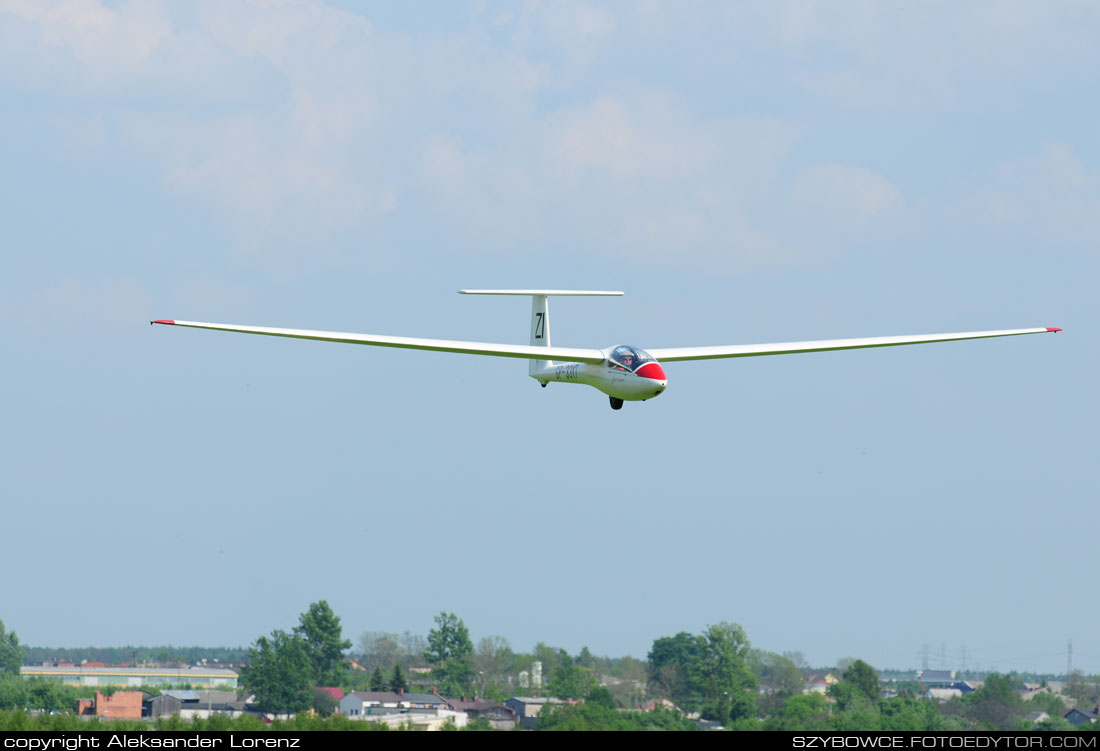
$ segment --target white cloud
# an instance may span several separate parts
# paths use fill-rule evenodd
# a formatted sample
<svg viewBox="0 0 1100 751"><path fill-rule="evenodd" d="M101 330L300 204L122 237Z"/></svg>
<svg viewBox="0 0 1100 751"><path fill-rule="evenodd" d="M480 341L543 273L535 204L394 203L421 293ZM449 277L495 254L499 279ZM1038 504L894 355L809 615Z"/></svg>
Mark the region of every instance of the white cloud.
<svg viewBox="0 0 1100 751"><path fill-rule="evenodd" d="M588 171L609 175L618 180L657 180L698 171L709 144L685 137L684 122L669 122L679 114L669 106L645 106L646 112L631 112L624 100L603 96L588 106L560 114L547 129L550 162L566 173L571 183L582 179Z"/></svg>
<svg viewBox="0 0 1100 751"><path fill-rule="evenodd" d="M123 70L140 64L171 32L170 25L162 6L158 3L133 1L123 4L118 11L105 7L95 0L63 0L59 2L22 2L16 0L6 4L5 10L25 21L31 22L39 28L42 42L48 46L66 48L88 67L104 70Z"/></svg>
<svg viewBox="0 0 1100 751"><path fill-rule="evenodd" d="M942 29L943 13L919 5L908 17L874 2L845 5L784 4L777 13L759 6L643 3L609 7L584 2L487 5L462 29L423 35L378 32L367 18L315 2L170 4L135 2L109 6L90 0L44 4L10 2L0 24L0 39L22 38L16 51L0 52L0 63L25 55L40 62L27 81L9 74L12 87L93 97L97 107L83 116L105 135L85 139L89 148L114 148L155 168L169 191L205 205L232 229L238 245L254 263L281 267L320 257L339 258L353 233L432 224L473 248L514 250L533 241L581 243L599 254L654 264L739 268L804 262L804 226L840 234L878 230L905 211L903 191L886 177L819 150L791 165L793 149L810 127L793 116L745 115L768 105L741 105L716 75L697 90L633 80L631 61L649 63L650 42L663 43L657 59L681 64L700 35L708 61L724 50L747 65L728 71L744 79L773 59L760 50L790 54L774 75L847 107L912 106L950 95L951 71L973 57L969 43ZM1060 17L1014 5L1024 20L981 20L980 9L959 11L990 39L1019 40L1029 24L1041 27ZM616 75L567 84L598 61L620 63ZM1083 188L1084 204L1061 221L1085 221L1093 194ZM835 244L813 251L818 260L844 252ZM814 163L786 179L785 170Z"/></svg>
<svg viewBox="0 0 1100 751"><path fill-rule="evenodd" d="M1100 247L1100 171L1089 167L1066 145L1055 141L1045 145L1036 156L1003 163L997 168L993 187L981 200L981 214L989 223L1017 231L1035 233L1037 241L1047 243L1047 249L1052 251L1070 249L1094 252Z"/></svg>
<svg viewBox="0 0 1100 751"><path fill-rule="evenodd" d="M904 201L901 190L886 178L868 169L842 164L831 163L818 165L798 172L792 179L790 189L792 205L801 213L837 227L858 229L872 221L898 212L904 207Z"/></svg>

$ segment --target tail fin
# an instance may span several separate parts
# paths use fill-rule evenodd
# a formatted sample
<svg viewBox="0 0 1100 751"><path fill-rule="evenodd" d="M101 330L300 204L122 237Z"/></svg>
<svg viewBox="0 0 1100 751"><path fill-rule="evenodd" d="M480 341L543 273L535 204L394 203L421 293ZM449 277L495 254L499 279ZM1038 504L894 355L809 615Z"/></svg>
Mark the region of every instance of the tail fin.
<svg viewBox="0 0 1100 751"><path fill-rule="evenodd" d="M460 290L459 294L498 295L523 295L532 297L532 310L530 328L530 346L551 347L548 302L549 296L620 296L624 293L620 291L581 291L559 290ZM529 373L532 377L554 363L549 360L530 360Z"/></svg>
<svg viewBox="0 0 1100 751"><path fill-rule="evenodd" d="M548 301L548 296L544 294L532 294L532 301L531 330L529 345L548 347L551 345L550 336ZM544 369L553 365L552 360L530 360L529 365L529 375L533 376Z"/></svg>

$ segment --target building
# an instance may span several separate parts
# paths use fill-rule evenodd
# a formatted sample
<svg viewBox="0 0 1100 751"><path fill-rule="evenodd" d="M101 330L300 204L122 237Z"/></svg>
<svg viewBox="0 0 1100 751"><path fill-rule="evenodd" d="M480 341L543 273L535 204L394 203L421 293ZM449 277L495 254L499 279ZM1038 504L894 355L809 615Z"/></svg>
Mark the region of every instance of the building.
<svg viewBox="0 0 1100 751"><path fill-rule="evenodd" d="M955 671L951 670L932 670L926 669L917 672L917 679L926 689L931 688L954 688L957 681Z"/></svg>
<svg viewBox="0 0 1100 751"><path fill-rule="evenodd" d="M954 698L958 698L962 696L962 691L956 688L947 688L936 687L925 690L924 696L926 699L938 702L945 702Z"/></svg>
<svg viewBox="0 0 1100 751"><path fill-rule="evenodd" d="M402 692L402 696L407 706L411 709L423 709L436 710L448 708L448 702L436 693L427 694L421 693L406 693Z"/></svg>
<svg viewBox="0 0 1100 751"><path fill-rule="evenodd" d="M803 693L807 694L814 693L826 693L829 687L839 682L835 675L829 671L812 671L806 675L804 686Z"/></svg>
<svg viewBox="0 0 1100 751"><path fill-rule="evenodd" d="M452 710L444 699L435 694L412 694L378 691L353 691L340 700L338 706L340 714L353 719L384 723L391 726L410 724L416 729L438 730L449 722L458 727L464 727L467 720L466 713Z"/></svg>
<svg viewBox="0 0 1100 751"><path fill-rule="evenodd" d="M338 711L341 715L355 719L366 719L374 715L395 714L408 709L408 705L404 700L403 695L394 692L376 691L351 691L338 702Z"/></svg>
<svg viewBox="0 0 1100 751"><path fill-rule="evenodd" d="M522 728L527 729L532 729L536 727L538 714L547 704L565 704L563 700L551 697L512 697L504 702L504 705L513 711Z"/></svg>
<svg viewBox="0 0 1100 751"><path fill-rule="evenodd" d="M23 666L20 673L25 677L39 677L76 686L125 686L129 687L156 686L177 686L188 685L199 688L237 688L238 674L233 670L207 667L165 668L127 667L123 666L105 667L71 666Z"/></svg>
<svg viewBox="0 0 1100 751"><path fill-rule="evenodd" d="M232 718L247 714L263 715L254 707L250 706L244 701L237 698L236 692L219 690L207 690L191 691L169 690L162 693L178 698L181 703L179 715L183 719L190 719L199 718L206 719L214 715L223 715Z"/></svg>
<svg viewBox="0 0 1100 751"><path fill-rule="evenodd" d="M324 687L318 686L317 690L321 691L330 696L337 703L345 697L345 693L341 687Z"/></svg>
<svg viewBox="0 0 1100 751"><path fill-rule="evenodd" d="M468 700L464 698L456 700L447 700L447 704L450 709L457 712L464 712L469 719L485 719L494 730L514 730L517 723L516 713L510 708L499 703L486 699L476 699Z"/></svg>
<svg viewBox="0 0 1100 751"><path fill-rule="evenodd" d="M178 715L181 709L182 703L180 699L167 693L154 696L146 694L142 704L142 717L149 719L156 719Z"/></svg>
<svg viewBox="0 0 1100 751"><path fill-rule="evenodd" d="M142 716L143 701L147 695L140 691L131 691L117 692L110 696L106 696L97 690L95 697L95 716L104 719L119 719L140 720Z"/></svg>
<svg viewBox="0 0 1100 751"><path fill-rule="evenodd" d="M1097 709L1083 709L1073 708L1063 715L1064 719L1074 726L1077 727L1087 724L1096 723L1100 716Z"/></svg>

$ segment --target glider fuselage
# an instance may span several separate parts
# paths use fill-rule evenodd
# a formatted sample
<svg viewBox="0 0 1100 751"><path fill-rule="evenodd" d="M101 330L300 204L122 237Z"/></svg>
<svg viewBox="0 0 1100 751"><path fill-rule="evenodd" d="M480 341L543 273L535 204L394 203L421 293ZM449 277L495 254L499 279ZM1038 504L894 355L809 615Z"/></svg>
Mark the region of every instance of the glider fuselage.
<svg viewBox="0 0 1100 751"><path fill-rule="evenodd" d="M667 387L667 377L659 363L642 350L624 345L620 345L604 350L606 360L599 364L577 363L558 363L546 362L539 370L532 370L530 376L544 385L550 382L577 383L591 386L612 397L626 401L644 401L660 395Z"/></svg>

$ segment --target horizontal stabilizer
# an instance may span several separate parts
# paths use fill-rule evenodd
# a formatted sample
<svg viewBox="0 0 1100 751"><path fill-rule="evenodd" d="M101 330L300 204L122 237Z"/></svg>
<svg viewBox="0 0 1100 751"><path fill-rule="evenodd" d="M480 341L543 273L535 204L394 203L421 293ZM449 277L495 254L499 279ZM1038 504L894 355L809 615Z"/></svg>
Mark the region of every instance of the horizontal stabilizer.
<svg viewBox="0 0 1100 751"><path fill-rule="evenodd" d="M623 291L592 291L570 290L458 290L459 294L482 295L509 295L532 296L623 296Z"/></svg>

